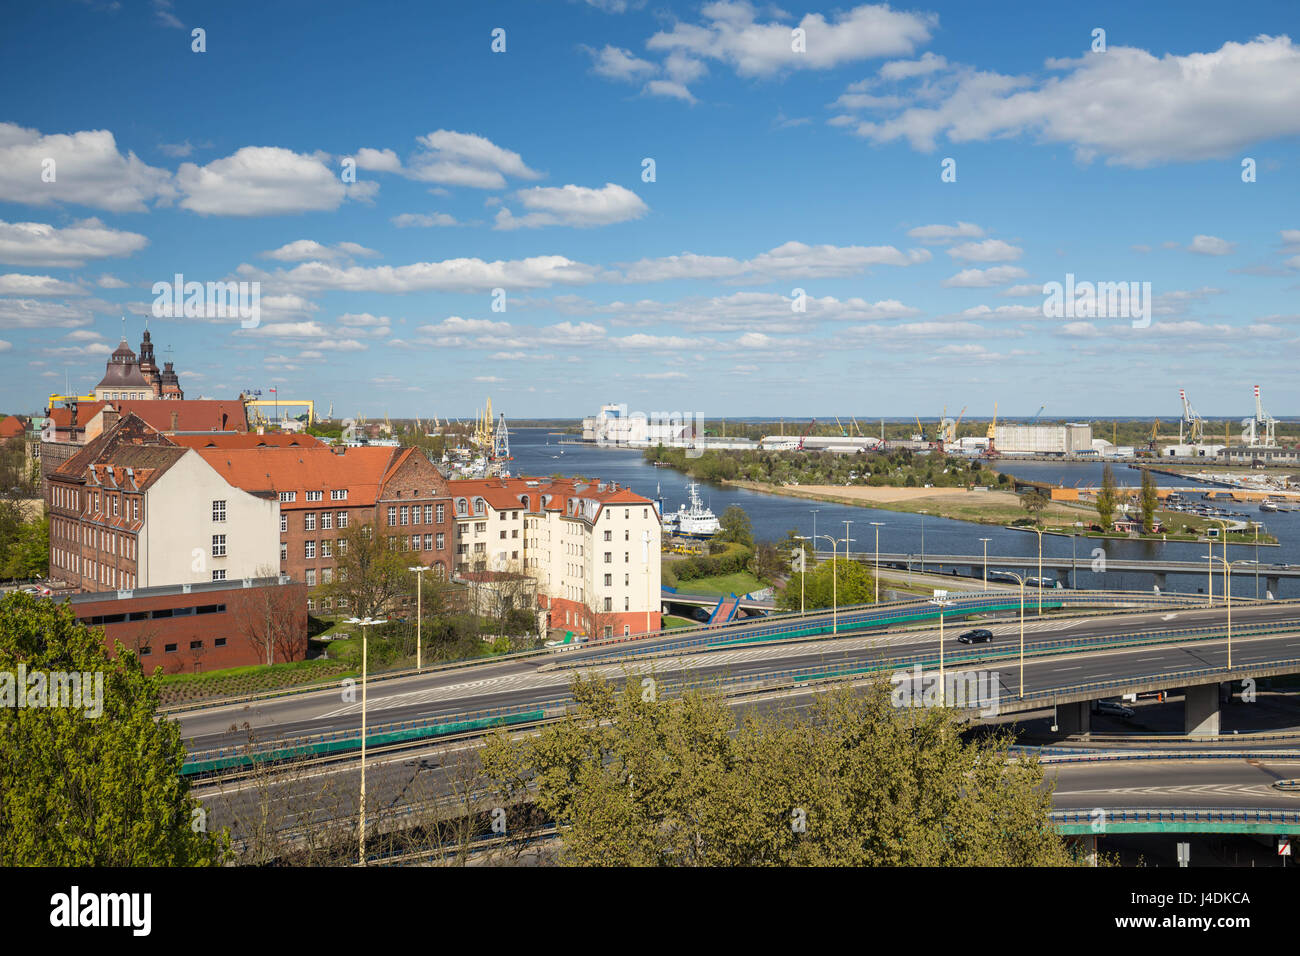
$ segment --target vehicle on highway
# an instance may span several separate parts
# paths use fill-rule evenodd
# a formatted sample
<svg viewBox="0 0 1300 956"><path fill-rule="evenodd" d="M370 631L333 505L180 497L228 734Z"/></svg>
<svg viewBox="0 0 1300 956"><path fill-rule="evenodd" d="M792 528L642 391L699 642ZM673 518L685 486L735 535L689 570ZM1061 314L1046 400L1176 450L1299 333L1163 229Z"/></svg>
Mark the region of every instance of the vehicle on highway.
<svg viewBox="0 0 1300 956"><path fill-rule="evenodd" d="M545 642L545 647L562 651L576 647L586 642L586 637L581 635L576 635L572 632L566 632L564 638L551 640Z"/></svg>
<svg viewBox="0 0 1300 956"><path fill-rule="evenodd" d="M957 639L959 643L971 644L989 642L993 641L993 634L989 629L975 628L964 632L959 635Z"/></svg>
<svg viewBox="0 0 1300 956"><path fill-rule="evenodd" d="M1133 717L1135 713L1134 709L1122 703L1112 700L1099 700L1094 702L1094 708L1096 713L1128 719Z"/></svg>
<svg viewBox="0 0 1300 956"><path fill-rule="evenodd" d="M18 590L24 593L30 594L34 596L47 597L52 595L52 589L41 585L29 584L21 586Z"/></svg>

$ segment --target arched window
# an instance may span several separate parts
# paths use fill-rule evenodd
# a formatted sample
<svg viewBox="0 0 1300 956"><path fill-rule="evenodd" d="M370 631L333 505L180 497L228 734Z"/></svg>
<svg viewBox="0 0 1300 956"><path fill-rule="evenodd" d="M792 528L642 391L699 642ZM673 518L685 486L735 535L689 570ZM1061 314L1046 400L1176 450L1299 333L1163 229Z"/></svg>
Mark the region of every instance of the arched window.
<svg viewBox="0 0 1300 956"><path fill-rule="evenodd" d="M456 501L456 510L458 516L466 516L468 513L468 506L466 498L458 498Z"/></svg>
<svg viewBox="0 0 1300 956"><path fill-rule="evenodd" d="M474 499L474 511L475 515L482 515L485 511L485 500L480 497Z"/></svg>

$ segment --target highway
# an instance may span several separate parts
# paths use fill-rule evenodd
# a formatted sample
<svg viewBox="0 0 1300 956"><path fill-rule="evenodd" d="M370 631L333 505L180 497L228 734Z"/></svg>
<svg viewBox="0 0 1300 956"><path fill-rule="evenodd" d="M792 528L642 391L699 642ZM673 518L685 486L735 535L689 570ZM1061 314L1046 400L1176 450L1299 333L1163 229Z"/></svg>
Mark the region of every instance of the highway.
<svg viewBox="0 0 1300 956"><path fill-rule="evenodd" d="M684 679L727 681L739 689L830 674L840 670L892 662L911 667L908 657L938 658L938 629L926 628L885 634L869 633L806 641L727 645L711 649L674 648L666 639L658 656L648 660L601 660L589 651L522 658L371 683L367 711L371 725L505 707L543 706L564 701L574 667L619 681L628 673L651 673L666 683ZM247 740L246 725L260 741L359 728L360 701L347 701L334 689L177 713L190 752L237 746ZM1092 682L1138 682L1146 675L1175 675L1209 667L1226 668L1226 640L1180 639L1171 643L1127 648L1087 647L1048 657L1025 658L1025 694L1042 694ZM1067 641L1067 648L1088 639L1112 643L1139 632L1170 631L1225 624L1224 608L1182 608L1118 615L1026 618L1025 645L1027 653ZM1234 608L1233 668L1238 669L1300 658L1300 624L1289 633L1249 636L1250 626L1295 623L1300 613L1295 606L1275 603ZM955 623L945 628L945 655L978 654L987 661L953 669L997 671L997 690L1004 703L1019 692L1018 661L1011 655L1019 648L1017 620L981 623L996 634L993 643L972 646L958 644L955 637L969 625ZM1161 687L1179 687L1175 676Z"/></svg>

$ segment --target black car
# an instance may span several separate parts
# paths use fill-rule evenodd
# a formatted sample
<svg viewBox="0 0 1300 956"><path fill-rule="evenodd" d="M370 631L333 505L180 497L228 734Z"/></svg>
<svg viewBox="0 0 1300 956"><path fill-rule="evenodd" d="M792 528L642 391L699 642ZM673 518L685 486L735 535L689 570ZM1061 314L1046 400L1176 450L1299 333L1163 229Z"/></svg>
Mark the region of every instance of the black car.
<svg viewBox="0 0 1300 956"><path fill-rule="evenodd" d="M992 632L986 629L974 629L961 633L957 639L959 643L973 644L992 641L993 636Z"/></svg>

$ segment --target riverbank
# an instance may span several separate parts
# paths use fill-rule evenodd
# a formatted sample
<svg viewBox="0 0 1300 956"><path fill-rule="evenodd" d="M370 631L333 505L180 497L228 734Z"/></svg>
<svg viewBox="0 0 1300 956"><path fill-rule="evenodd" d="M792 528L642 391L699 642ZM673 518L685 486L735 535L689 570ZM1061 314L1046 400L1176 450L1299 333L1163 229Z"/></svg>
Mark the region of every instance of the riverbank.
<svg viewBox="0 0 1300 956"><path fill-rule="evenodd" d="M1018 496L1012 491L876 486L777 485L738 479L723 482L724 485L761 493L832 503L911 513L921 513L979 524L1004 526L1028 516ZM1049 523L1055 520L1066 522L1095 520L1095 511L1085 506L1051 501L1042 513L1042 519Z"/></svg>

